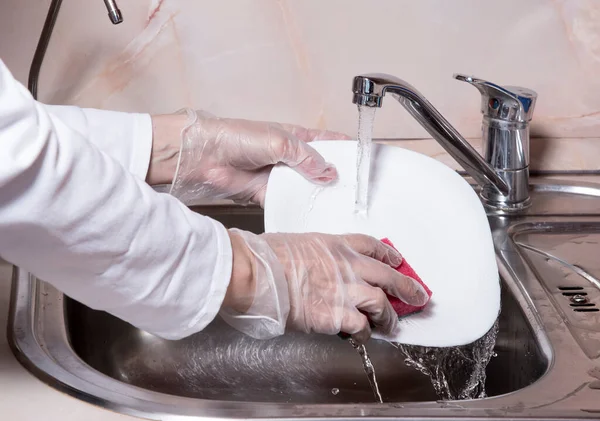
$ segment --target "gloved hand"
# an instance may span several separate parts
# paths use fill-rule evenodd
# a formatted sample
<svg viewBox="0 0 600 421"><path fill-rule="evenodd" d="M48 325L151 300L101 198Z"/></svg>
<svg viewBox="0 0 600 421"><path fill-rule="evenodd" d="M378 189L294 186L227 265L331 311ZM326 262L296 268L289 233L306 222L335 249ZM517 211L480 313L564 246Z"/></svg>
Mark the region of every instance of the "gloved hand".
<svg viewBox="0 0 600 421"><path fill-rule="evenodd" d="M258 235L234 229L230 231L234 253L234 275L221 309L220 314L231 326L255 338L264 339L282 335L286 328L307 332L334 334L341 332L349 334L360 343L366 342L371 334L369 320L384 333L389 333L397 329L398 319L384 291L412 305L423 305L430 299L422 286L414 280L399 273L390 266L397 267L403 259L397 251L374 238L358 234L340 236L310 233L302 234L266 234ZM250 275L241 288L235 279L242 272L245 264Z"/></svg>
<svg viewBox="0 0 600 421"><path fill-rule="evenodd" d="M231 199L240 203L253 203L263 205L269 174L274 164L284 163L293 168L308 179L318 183L326 184L338 177L334 167L326 162L317 152L305 143L318 139L349 139L345 135L332 132L306 129L301 127L274 123L218 118L204 112L197 112L187 109L188 124L182 131L182 140L178 165L170 193L186 204L201 198L222 199Z"/></svg>

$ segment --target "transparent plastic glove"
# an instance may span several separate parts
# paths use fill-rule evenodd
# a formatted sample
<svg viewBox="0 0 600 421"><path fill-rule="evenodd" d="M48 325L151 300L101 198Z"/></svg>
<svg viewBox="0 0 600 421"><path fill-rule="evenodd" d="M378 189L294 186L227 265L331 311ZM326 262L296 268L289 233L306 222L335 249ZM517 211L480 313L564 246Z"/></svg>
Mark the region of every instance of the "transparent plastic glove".
<svg viewBox="0 0 600 421"><path fill-rule="evenodd" d="M326 184L338 177L335 168L329 164L311 147L305 143L319 139L349 139L345 135L332 132L306 129L301 127L274 123L218 118L204 112L197 112L187 109L188 125L182 130L179 160L170 193L184 203L189 204L199 199L230 199L240 203L254 203L263 206L268 176L274 164L284 163L293 168L308 179L318 183Z"/></svg>
<svg viewBox="0 0 600 421"><path fill-rule="evenodd" d="M244 231L230 230L230 234L242 237L252 262L255 289L251 301L246 297L236 297L239 301L251 302L249 309L242 314L225 307L219 313L231 326L255 338L264 339L282 335L287 328L304 332L313 332L327 334L347 333L360 343L366 342L371 334L370 320L384 335L397 329L398 318L384 292L397 297L412 305L423 305L430 299L421 285L416 281L397 272L391 266L397 267L402 261L401 254L375 238L358 234L340 236L310 233L302 234L267 234L257 235Z"/></svg>

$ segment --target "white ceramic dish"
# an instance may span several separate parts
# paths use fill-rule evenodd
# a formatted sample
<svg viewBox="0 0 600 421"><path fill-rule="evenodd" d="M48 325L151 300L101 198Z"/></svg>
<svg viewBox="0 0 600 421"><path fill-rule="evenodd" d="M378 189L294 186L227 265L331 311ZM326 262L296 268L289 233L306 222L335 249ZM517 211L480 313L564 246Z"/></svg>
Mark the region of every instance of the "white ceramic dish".
<svg viewBox="0 0 600 421"><path fill-rule="evenodd" d="M500 285L492 238L484 209L475 192L461 176L447 166L427 156L397 147L385 145L373 145L368 216L357 215L354 211L357 141L318 141L310 144L329 161L336 165L340 177L334 185L323 188L307 181L293 170L283 165L275 166L269 180L265 203L265 227L267 232L318 232L336 234L355 232L368 234L378 238L388 237L433 292L433 297L424 311L402 319L399 331L392 337L374 337L412 345L443 347L468 344L485 335L493 325L500 311Z"/></svg>

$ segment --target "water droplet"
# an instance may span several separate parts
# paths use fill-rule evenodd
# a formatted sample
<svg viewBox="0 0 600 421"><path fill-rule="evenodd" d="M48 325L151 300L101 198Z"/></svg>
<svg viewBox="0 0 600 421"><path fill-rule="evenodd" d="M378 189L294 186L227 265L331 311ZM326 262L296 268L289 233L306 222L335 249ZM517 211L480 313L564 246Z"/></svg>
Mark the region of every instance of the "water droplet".
<svg viewBox="0 0 600 421"><path fill-rule="evenodd" d="M339 389L337 388L333 388L332 387L331 392L333 395L337 395L339 393Z"/></svg>

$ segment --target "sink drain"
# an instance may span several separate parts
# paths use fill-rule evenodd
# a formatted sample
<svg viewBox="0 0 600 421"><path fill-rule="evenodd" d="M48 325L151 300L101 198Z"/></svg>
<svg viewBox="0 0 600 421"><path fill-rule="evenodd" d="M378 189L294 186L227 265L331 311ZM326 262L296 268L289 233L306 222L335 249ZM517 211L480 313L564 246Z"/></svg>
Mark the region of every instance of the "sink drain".
<svg viewBox="0 0 600 421"><path fill-rule="evenodd" d="M558 288L562 293L562 295L569 298L570 303L570 307L576 312L582 313L589 312L598 312L600 311L594 303L590 302L588 295L588 293L584 291L584 287L576 286L559 286Z"/></svg>
<svg viewBox="0 0 600 421"><path fill-rule="evenodd" d="M577 304L583 304L588 303L588 299L586 296L587 294L577 294L573 296L572 296L570 300L574 303Z"/></svg>

